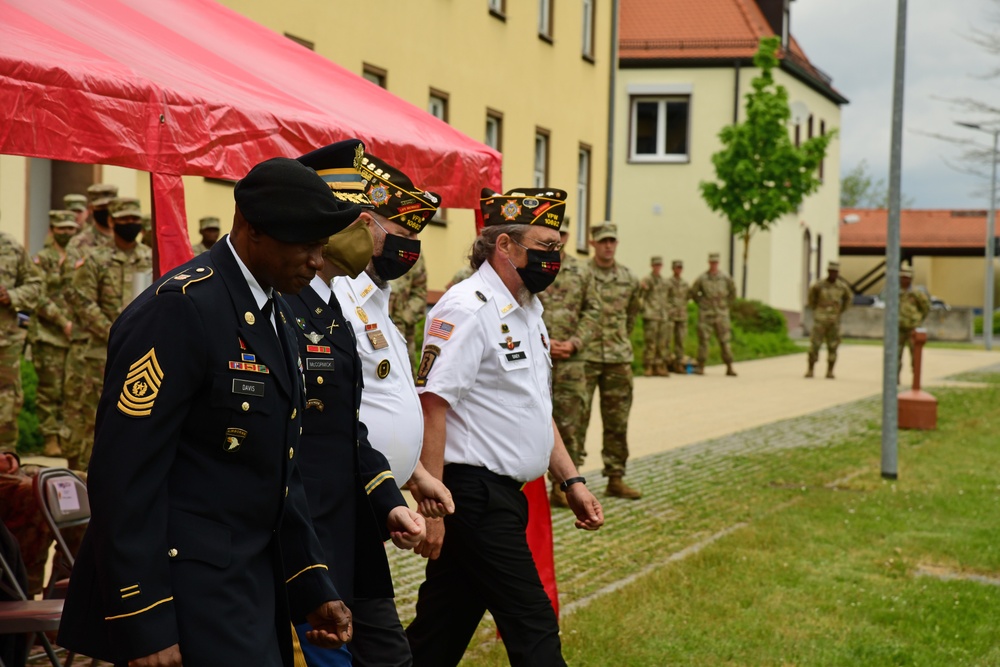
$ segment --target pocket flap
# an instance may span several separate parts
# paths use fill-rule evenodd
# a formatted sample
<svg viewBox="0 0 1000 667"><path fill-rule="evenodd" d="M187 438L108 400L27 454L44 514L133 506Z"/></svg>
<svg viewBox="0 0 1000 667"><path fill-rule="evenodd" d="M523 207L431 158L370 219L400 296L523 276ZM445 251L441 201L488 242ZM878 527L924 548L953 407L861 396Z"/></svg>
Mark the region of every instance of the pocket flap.
<svg viewBox="0 0 1000 667"><path fill-rule="evenodd" d="M207 563L219 568L225 568L230 564L232 555L231 530L227 527L214 521L181 510L171 510L169 516L168 538L169 542L168 553L171 560L195 560Z"/></svg>

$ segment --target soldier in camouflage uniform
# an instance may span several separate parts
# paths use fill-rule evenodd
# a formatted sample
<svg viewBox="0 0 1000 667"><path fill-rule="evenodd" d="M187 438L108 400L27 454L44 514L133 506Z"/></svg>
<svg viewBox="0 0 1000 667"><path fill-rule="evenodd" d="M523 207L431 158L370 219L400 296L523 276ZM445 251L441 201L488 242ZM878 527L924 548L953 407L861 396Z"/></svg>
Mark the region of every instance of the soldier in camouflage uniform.
<svg viewBox="0 0 1000 667"><path fill-rule="evenodd" d="M97 402L102 390L109 332L113 322L138 293L151 281L152 254L149 248L134 241L141 230L141 216L138 199L117 198L111 201L112 228L115 235L113 248L97 248L76 261L69 297L77 325L68 355L65 382L64 420L71 432L70 441L62 447L71 468L86 470L93 442Z"/></svg>
<svg viewBox="0 0 1000 667"><path fill-rule="evenodd" d="M699 342L696 374L703 375L711 335L714 333L718 339L722 358L727 367L727 376L737 376L732 366L733 358L730 346L731 334L730 309L734 303L736 294L734 282L729 276L718 270L719 253L709 253L709 269L698 278L689 290L689 298L697 303L699 310L698 334Z"/></svg>
<svg viewBox="0 0 1000 667"><path fill-rule="evenodd" d="M669 356L669 363L675 372L684 374L685 346L688 319L687 304L689 298L689 286L681 277L684 263L680 260L672 260L672 275L667 282L668 319L667 332L667 349Z"/></svg>
<svg viewBox="0 0 1000 667"><path fill-rule="evenodd" d="M411 269L401 277L390 281L391 288L388 306L390 319L398 328L406 340L411 367L415 379L417 363L415 359L415 341L416 325L426 316L427 302L427 278L426 265L422 253Z"/></svg>
<svg viewBox="0 0 1000 667"><path fill-rule="evenodd" d="M88 203L91 215L90 224L85 225L69 243L67 249L77 257L81 257L89 250L96 247L112 247L114 243L114 237L110 226L108 206L113 198L117 197L118 187L110 184L95 184L88 187L87 192Z"/></svg>
<svg viewBox="0 0 1000 667"><path fill-rule="evenodd" d="M454 285L470 277L474 272L470 264L466 264L457 270L450 282L446 286L446 290L450 288Z"/></svg>
<svg viewBox="0 0 1000 667"><path fill-rule="evenodd" d="M813 324L810 337L810 349L808 357L808 367L805 377L811 379L814 375L814 367L818 360L821 346L826 341L828 367L826 378L835 379L833 371L837 357L837 350L840 343L840 320L843 313L850 307L853 291L848 283L839 277L839 262L831 261L828 265L828 275L826 279L816 281L809 289L807 306L813 311Z"/></svg>
<svg viewBox="0 0 1000 667"><path fill-rule="evenodd" d="M71 274L63 270L67 257L66 246L78 230L75 212L68 210L52 210L49 214L53 245L42 249L32 260L44 279L45 291L39 301L29 332L34 366L38 377L37 394L37 413L46 456L61 456L60 439L69 438L62 419L63 385L66 362L73 326L70 310L65 298Z"/></svg>
<svg viewBox="0 0 1000 667"><path fill-rule="evenodd" d="M552 365L552 395L553 418L569 454L577 468L581 470L586 453L579 433L588 400L586 391L585 364L580 354L586 343L593 337L597 323L594 308L586 308L590 292L588 264L583 263L566 253L565 246L568 239L569 223L565 218L560 228L561 251L561 267L552 285L537 295L544 306L543 320L549 333ZM554 507L569 507L566 496L551 476L550 504Z"/></svg>
<svg viewBox="0 0 1000 667"><path fill-rule="evenodd" d="M214 216L202 217L199 221L199 229L202 241L192 246L192 250L195 255L198 255L211 249L211 248L219 238L221 226L219 218Z"/></svg>
<svg viewBox="0 0 1000 667"><path fill-rule="evenodd" d="M659 255L651 258L651 273L640 281L640 296L643 302L644 346L644 375L669 376L667 361L669 351L667 309L668 311L667 283L661 275L663 260Z"/></svg>
<svg viewBox="0 0 1000 667"><path fill-rule="evenodd" d="M77 224L77 233L83 228L87 221L89 211L87 205L88 201L85 195L72 193L74 194L68 194L63 197L63 210L69 210L74 212L74 219Z"/></svg>
<svg viewBox="0 0 1000 667"><path fill-rule="evenodd" d="M44 289L41 276L29 259L23 247L7 234L0 232L0 447L15 450L18 438L17 416L23 403L21 383L20 361L27 332L18 313L33 311L42 295Z"/></svg>
<svg viewBox="0 0 1000 667"><path fill-rule="evenodd" d="M902 365L902 357L904 348L908 348L910 352L911 368L913 364L912 332L921 325L931 310L930 300L922 291L911 289L913 274L910 268L900 268L900 275L899 320L898 329L899 333L898 348L898 373L901 373Z"/></svg>
<svg viewBox="0 0 1000 667"><path fill-rule="evenodd" d="M580 356L585 362L586 397L584 413L579 424L579 442L582 449L589 421L594 389L599 386L603 436L602 458L604 465L604 475L608 477L606 495L631 499L641 498L641 493L623 482L628 454L627 425L632 399L633 384L631 366L633 350L630 338L641 304L638 281L629 270L614 259L618 241L616 224L606 223L591 228L595 256L589 264L592 299L588 299L588 314L598 322L593 337L585 344Z"/></svg>

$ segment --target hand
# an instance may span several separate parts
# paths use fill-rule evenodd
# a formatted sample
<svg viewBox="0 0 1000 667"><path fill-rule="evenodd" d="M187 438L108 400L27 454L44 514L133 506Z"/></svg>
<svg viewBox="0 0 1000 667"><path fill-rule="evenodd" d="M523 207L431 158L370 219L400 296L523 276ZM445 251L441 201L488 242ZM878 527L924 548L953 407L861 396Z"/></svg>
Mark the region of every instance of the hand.
<svg viewBox="0 0 1000 667"><path fill-rule="evenodd" d="M454 512L455 506L450 492L442 481L429 474L422 466L418 466L409 480L408 487L412 495L418 504L418 511L424 516L430 518L439 518Z"/></svg>
<svg viewBox="0 0 1000 667"><path fill-rule="evenodd" d="M63 328L63 331L66 337L69 339L72 337L73 326L73 322L69 320Z"/></svg>
<svg viewBox="0 0 1000 667"><path fill-rule="evenodd" d="M306 633L306 637L310 643L323 648L338 648L351 640L353 635L352 619L351 612L342 601L336 600L323 603L306 617L313 629Z"/></svg>
<svg viewBox="0 0 1000 667"><path fill-rule="evenodd" d="M0 305L11 305L11 299L9 294L5 286L0 285Z"/></svg>
<svg viewBox="0 0 1000 667"><path fill-rule="evenodd" d="M426 520L426 536L423 542L414 549L415 553L435 561L439 557L444 538L445 530L444 520L436 518Z"/></svg>
<svg viewBox="0 0 1000 667"><path fill-rule="evenodd" d="M391 510L387 519L387 525L390 532L390 538L396 547L402 549L412 549L419 545L426 535L426 529L424 517L405 506L398 506Z"/></svg>
<svg viewBox="0 0 1000 667"><path fill-rule="evenodd" d="M565 360L570 358L575 351L572 343L568 341L560 341L552 340L550 343L550 355L552 359L559 360Z"/></svg>
<svg viewBox="0 0 1000 667"><path fill-rule="evenodd" d="M151 655L128 661L128 667L182 667L182 659L178 643Z"/></svg>
<svg viewBox="0 0 1000 667"><path fill-rule="evenodd" d="M604 521L602 505L583 483L577 483L570 486L566 492L567 500L577 519L575 523L576 528L587 530L597 530L603 525Z"/></svg>

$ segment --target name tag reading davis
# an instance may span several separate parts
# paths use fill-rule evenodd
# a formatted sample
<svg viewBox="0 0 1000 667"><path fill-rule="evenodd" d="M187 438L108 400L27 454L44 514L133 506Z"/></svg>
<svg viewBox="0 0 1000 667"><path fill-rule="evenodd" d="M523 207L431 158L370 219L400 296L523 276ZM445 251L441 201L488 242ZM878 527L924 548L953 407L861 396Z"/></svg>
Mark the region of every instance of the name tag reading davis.
<svg viewBox="0 0 1000 667"><path fill-rule="evenodd" d="M233 379L232 388L232 393L261 397L264 395L265 383L263 382L238 379Z"/></svg>
<svg viewBox="0 0 1000 667"><path fill-rule="evenodd" d="M310 358L306 357L306 369L310 371L334 371L334 358Z"/></svg>

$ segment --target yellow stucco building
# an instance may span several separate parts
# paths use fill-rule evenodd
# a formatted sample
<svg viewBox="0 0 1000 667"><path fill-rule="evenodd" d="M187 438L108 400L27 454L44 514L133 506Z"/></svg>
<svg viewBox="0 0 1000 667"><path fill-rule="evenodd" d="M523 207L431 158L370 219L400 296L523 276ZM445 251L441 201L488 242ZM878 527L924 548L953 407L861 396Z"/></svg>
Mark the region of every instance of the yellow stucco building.
<svg viewBox="0 0 1000 667"><path fill-rule="evenodd" d="M783 37L784 55L774 78L788 90L794 120L789 130L797 143L840 126L840 105L848 101L833 88L830 79L812 65L789 33L789 0L625 0L621 15L620 67L616 78L612 217L620 229L619 259L642 275L648 272L652 254L685 261L685 277L690 281L707 268L708 252L720 252L722 269L732 273L739 289L742 272L742 243L732 241L728 221L710 210L700 195L699 182L715 179L711 156L722 147L717 134L725 126L744 119L744 96L751 91L751 80L759 71L750 63L761 37L776 35ZM839 183L839 141L834 137L820 173L826 179L818 192L806 199L798 212L781 220L768 232L755 234L749 247L747 298L758 299L784 311L793 325L801 313L810 281L825 273L825 262L838 257Z"/></svg>
<svg viewBox="0 0 1000 667"><path fill-rule="evenodd" d="M495 147L503 154L503 189L541 185L567 190L573 240L595 220L603 218L607 167L608 89L611 67L612 2L595 0L415 0L405 3L375 0L358 9L325 0L301 0L292 4L267 0L223 0L224 5L389 90L393 94L441 118L470 137ZM47 213L68 192L80 192L93 181L118 184L122 196L139 196L146 211L150 209L149 174L108 166L80 165L0 155L0 228L25 241L32 253L40 249L48 226ZM441 290L463 262L475 234L473 210L448 209L421 234L431 290ZM232 184L198 177L184 177L189 234L198 242L198 218L212 214L222 219L224 233L232 223Z"/></svg>

